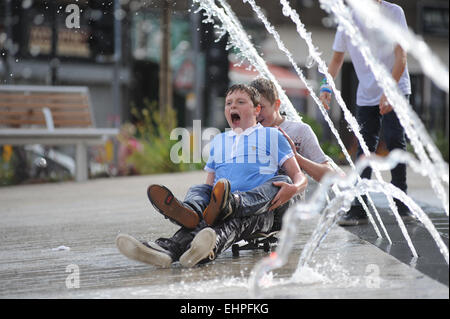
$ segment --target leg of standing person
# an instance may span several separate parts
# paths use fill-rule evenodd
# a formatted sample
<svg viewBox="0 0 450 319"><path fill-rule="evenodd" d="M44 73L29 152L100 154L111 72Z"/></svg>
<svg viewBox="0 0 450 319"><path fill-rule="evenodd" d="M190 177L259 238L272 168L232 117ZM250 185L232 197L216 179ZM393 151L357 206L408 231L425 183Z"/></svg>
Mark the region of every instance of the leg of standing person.
<svg viewBox="0 0 450 319"><path fill-rule="evenodd" d="M380 115L378 106L357 106L357 120L360 127L360 132L370 152L374 153L376 151L379 141L379 137L381 126L382 116ZM349 211L338 222L339 225L344 226L351 226L369 223L367 215L358 199L355 199ZM366 167L360 175L362 178L371 179L372 171L371 167ZM364 155L361 145L358 145L357 155L357 159ZM362 196L363 200L367 203L367 199L366 196Z"/></svg>
<svg viewBox="0 0 450 319"><path fill-rule="evenodd" d="M404 129L400 123L398 118L394 111L391 111L383 116L383 120L382 121L384 137L387 147L390 152L395 149L406 151L406 138ZM407 193L407 168L406 164L399 164L391 170L391 183L405 193ZM400 215L405 222L416 220L405 204L399 200L394 199ZM405 97L409 100L409 95Z"/></svg>
<svg viewBox="0 0 450 319"><path fill-rule="evenodd" d="M385 142L389 152L393 151L394 149L398 149L406 151L406 141L405 134L404 130L399 121L394 111L391 111L383 116L383 130ZM407 189L406 176L406 164L400 164L391 170L391 183L406 193Z"/></svg>

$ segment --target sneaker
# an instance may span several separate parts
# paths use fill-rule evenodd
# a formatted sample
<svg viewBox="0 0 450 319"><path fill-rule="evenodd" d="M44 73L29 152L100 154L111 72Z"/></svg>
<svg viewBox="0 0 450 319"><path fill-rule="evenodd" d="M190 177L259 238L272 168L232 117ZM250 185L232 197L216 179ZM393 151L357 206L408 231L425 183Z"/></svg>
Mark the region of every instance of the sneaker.
<svg viewBox="0 0 450 319"><path fill-rule="evenodd" d="M227 179L222 178L218 180L211 192L211 198L209 203L203 213L203 218L207 224L211 226L230 217L233 213L232 203L233 195L230 191L231 186Z"/></svg>
<svg viewBox="0 0 450 319"><path fill-rule="evenodd" d="M150 242L146 243L145 242L141 242L130 236L126 234L119 234L116 239L116 245L120 252L127 257L134 260L164 268L168 268L172 263L172 259L169 251L165 250L155 243Z"/></svg>
<svg viewBox="0 0 450 319"><path fill-rule="evenodd" d="M198 224L200 220L199 215L193 210L184 206L172 193L167 187L159 185L150 185L147 190L147 194L150 201L157 211L164 215L164 216L178 225L183 226L190 229L194 229Z"/></svg>
<svg viewBox="0 0 450 319"><path fill-rule="evenodd" d="M351 209L343 216L339 219L338 224L341 226L352 226L368 224L368 218L362 206L351 206Z"/></svg>
<svg viewBox="0 0 450 319"><path fill-rule="evenodd" d="M189 249L181 256L179 260L182 266L187 267L192 267L196 265L201 261L207 258L210 260L214 260L215 258L214 248L216 243L216 239L217 237L216 233L213 229L208 227L203 229L196 235L192 241Z"/></svg>

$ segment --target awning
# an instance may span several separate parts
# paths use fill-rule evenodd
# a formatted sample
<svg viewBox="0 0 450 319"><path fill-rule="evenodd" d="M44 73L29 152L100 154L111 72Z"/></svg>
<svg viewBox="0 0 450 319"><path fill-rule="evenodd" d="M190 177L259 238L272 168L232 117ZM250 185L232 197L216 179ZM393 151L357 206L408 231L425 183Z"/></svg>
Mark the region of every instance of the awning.
<svg viewBox="0 0 450 319"><path fill-rule="evenodd" d="M267 64L269 70L277 80L288 96L293 97L305 97L309 95L309 92L305 85L295 73L284 67L271 64ZM174 76L174 84L176 89L182 91L188 91L193 89L193 84L195 73L195 67L189 59L186 59ZM230 62L229 69L229 73L230 85L240 83L248 84L257 77L260 76L258 72L249 67L249 64L243 64L239 66L235 63Z"/></svg>
<svg viewBox="0 0 450 319"><path fill-rule="evenodd" d="M297 74L292 72L288 69L283 67L271 64L267 64L269 70L277 80L288 96L295 97L304 97L309 95L309 92L305 85L297 75ZM233 63L230 63L229 76L231 84L244 83L248 84L257 77L259 76L259 73L250 68L248 64L237 65Z"/></svg>

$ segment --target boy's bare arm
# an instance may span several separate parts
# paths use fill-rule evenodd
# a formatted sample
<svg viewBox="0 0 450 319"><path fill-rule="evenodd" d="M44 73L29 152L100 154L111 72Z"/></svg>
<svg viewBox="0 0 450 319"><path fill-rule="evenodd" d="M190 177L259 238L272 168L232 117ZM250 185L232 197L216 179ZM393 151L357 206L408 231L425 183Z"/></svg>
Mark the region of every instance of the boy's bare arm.
<svg viewBox="0 0 450 319"><path fill-rule="evenodd" d="M318 163L317 163L306 158L297 153L296 153L295 157L299 165L308 175L312 177L315 181L320 182L324 175L330 172L334 172L334 170L328 162Z"/></svg>

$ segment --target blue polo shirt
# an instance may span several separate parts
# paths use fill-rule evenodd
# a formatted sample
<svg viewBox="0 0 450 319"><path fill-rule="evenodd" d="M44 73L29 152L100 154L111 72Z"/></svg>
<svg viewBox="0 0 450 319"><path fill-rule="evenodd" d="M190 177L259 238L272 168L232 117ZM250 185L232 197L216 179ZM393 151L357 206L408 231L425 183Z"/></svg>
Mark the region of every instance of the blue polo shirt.
<svg viewBox="0 0 450 319"><path fill-rule="evenodd" d="M277 174L278 169L283 165L286 160L294 156L291 146L283 135L278 129L270 127L264 127L258 123L256 126L249 128L240 134L230 131L216 135L210 144L210 156L204 169L209 172L215 172L215 177L214 184L221 178L225 178L229 180L231 185L231 191L246 191L254 188L262 184Z"/></svg>

